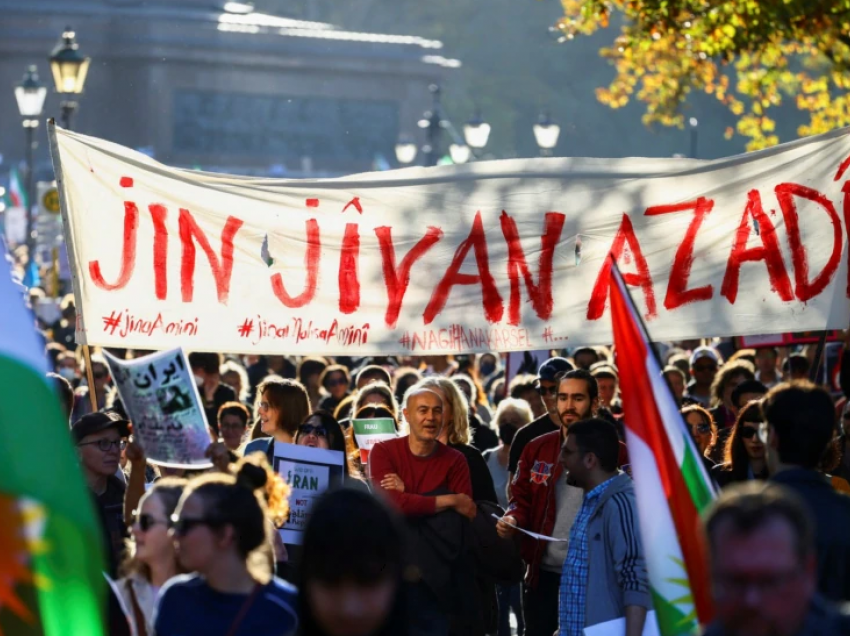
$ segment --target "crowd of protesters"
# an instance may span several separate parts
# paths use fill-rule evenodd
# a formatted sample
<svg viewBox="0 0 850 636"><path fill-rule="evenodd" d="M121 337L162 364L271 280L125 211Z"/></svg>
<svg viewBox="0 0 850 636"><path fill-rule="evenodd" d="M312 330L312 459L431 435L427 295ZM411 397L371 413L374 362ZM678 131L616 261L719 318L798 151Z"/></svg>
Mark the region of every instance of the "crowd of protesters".
<svg viewBox="0 0 850 636"><path fill-rule="evenodd" d="M625 617L627 636L640 634L652 601L627 450L615 352L603 346L554 351L541 365L509 370L498 352L466 356L331 358L190 353L189 361L209 423L212 471L166 469L146 462L99 351L90 355L91 374L73 340L74 300L66 297L56 324L39 323L80 463L101 520L108 573L116 583L110 602L110 633L149 636L301 634L334 636L401 635L583 636L585 628ZM736 349L732 340L659 344L662 374L681 410L684 428L703 458L703 469L722 492L706 521L712 581L717 620L707 633L765 636L850 633L838 603L850 601L850 406L850 346L840 356L837 388L809 382L813 350ZM326 494L313 508L302 546L282 543L276 530L287 519L286 485L269 467L279 444L296 444L344 452L345 486ZM368 418L392 419L400 437L377 444L363 465L351 421ZM149 352L109 349L117 358L135 358ZM558 540L539 540L518 530Z"/></svg>

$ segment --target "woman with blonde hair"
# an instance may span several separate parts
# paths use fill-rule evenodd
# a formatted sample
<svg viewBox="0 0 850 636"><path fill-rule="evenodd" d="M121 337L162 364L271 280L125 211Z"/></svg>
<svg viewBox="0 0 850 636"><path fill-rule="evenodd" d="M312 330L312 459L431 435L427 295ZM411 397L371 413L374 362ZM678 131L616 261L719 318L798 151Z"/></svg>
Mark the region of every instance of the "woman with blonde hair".
<svg viewBox="0 0 850 636"><path fill-rule="evenodd" d="M140 500L138 509L134 511L131 528L132 540L127 548L131 555L121 567L123 577L117 583L117 590L129 611L128 619L132 636L153 636L153 616L156 598L160 589L169 579L184 571L179 566L173 544L168 532L171 517L188 482L184 479L166 477L158 480Z"/></svg>
<svg viewBox="0 0 850 636"><path fill-rule="evenodd" d="M220 634L253 634L259 636L277 636L295 633L298 623L295 609L296 591L293 586L251 566L254 556L271 542L272 523L281 524L288 514L287 487L260 454L241 459L234 467L234 474L212 473L195 478L186 487L172 519L172 530L180 564L185 570L194 573L174 577L162 590L156 611L155 630L157 636L206 636Z"/></svg>

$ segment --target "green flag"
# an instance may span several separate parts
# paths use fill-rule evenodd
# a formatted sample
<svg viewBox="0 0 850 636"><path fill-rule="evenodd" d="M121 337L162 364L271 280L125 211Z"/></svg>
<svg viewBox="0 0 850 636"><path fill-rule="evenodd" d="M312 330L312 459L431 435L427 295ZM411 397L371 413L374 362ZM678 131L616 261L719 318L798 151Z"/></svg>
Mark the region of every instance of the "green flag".
<svg viewBox="0 0 850 636"><path fill-rule="evenodd" d="M46 360L34 328L33 318L24 305L22 293L13 285L4 247L0 241L0 408L0 636L34 635L63 636L80 634L103 636L102 601L105 587L100 526L96 519L91 496L82 476L71 442L69 428L51 384L45 376Z"/></svg>

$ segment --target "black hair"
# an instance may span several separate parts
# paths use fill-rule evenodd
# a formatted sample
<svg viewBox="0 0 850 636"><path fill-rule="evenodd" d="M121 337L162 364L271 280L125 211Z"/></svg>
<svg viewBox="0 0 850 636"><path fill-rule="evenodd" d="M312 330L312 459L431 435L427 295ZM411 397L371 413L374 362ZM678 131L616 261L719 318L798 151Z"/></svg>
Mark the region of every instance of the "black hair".
<svg viewBox="0 0 850 636"><path fill-rule="evenodd" d="M606 420L597 418L593 418L585 420L580 420L570 425L567 435L575 440L577 446L582 455L593 453L597 458L602 469L607 472L613 472L617 470L620 447L620 440L615 426Z"/></svg>
<svg viewBox="0 0 850 636"><path fill-rule="evenodd" d="M810 469L816 469L823 457L834 436L834 424L835 412L831 397L825 390L808 381L802 380L778 385L769 392L762 403L762 412L766 421L775 431L778 437L778 453L781 463L799 466Z"/></svg>
<svg viewBox="0 0 850 636"><path fill-rule="evenodd" d="M384 382L387 386L391 385L391 378L387 370L380 366L374 365L367 365L358 371L356 375L355 385L359 385L361 379L368 377L373 377L378 380Z"/></svg>
<svg viewBox="0 0 850 636"><path fill-rule="evenodd" d="M733 389L731 396L732 403L739 409L745 406L738 403L742 395L750 393L760 395L764 395L768 392L768 388L763 384L757 380L746 380Z"/></svg>
<svg viewBox="0 0 850 636"><path fill-rule="evenodd" d="M305 357L298 364L296 372L297 378L301 383L306 385L307 378L313 375L317 375L321 376L324 370L329 366L327 360L322 357L314 356L312 357Z"/></svg>
<svg viewBox="0 0 850 636"><path fill-rule="evenodd" d="M808 373L810 366L809 360L805 355L798 353L793 353L783 362L782 369L783 373L799 373L804 374Z"/></svg>
<svg viewBox="0 0 850 636"><path fill-rule="evenodd" d="M582 369L575 369L556 376L558 380L559 384L565 380L574 379L584 380L587 384L588 394L591 402L598 398L598 384L596 379L589 371Z"/></svg>
<svg viewBox="0 0 850 636"><path fill-rule="evenodd" d="M58 396L63 413L68 421L70 420L74 404L74 391L69 381L63 377L55 373L48 373L47 376L52 382L54 389Z"/></svg>
<svg viewBox="0 0 850 636"><path fill-rule="evenodd" d="M316 612L310 601L310 584L315 581L332 586L347 582L353 582L362 586L371 586L387 580L394 581L397 587L388 617L375 636L405 636L409 633L404 576L406 561L406 539L404 527L397 515L370 493L346 488L327 493L316 502L305 530L299 574L298 599L301 636L318 636L324 634L316 619Z"/></svg>
<svg viewBox="0 0 850 636"><path fill-rule="evenodd" d="M210 374L218 374L222 363L222 357L220 353L193 352L188 355L189 364L191 369L200 369Z"/></svg>

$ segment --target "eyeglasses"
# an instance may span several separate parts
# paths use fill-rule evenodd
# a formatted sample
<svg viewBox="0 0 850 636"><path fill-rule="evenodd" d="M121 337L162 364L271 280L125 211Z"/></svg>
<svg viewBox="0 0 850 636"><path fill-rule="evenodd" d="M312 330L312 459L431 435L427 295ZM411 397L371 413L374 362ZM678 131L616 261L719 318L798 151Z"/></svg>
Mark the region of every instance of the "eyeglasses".
<svg viewBox="0 0 850 636"><path fill-rule="evenodd" d="M198 526L219 527L225 524L221 521L212 519L194 518L181 518L176 515L172 515L170 524L173 534L177 536L185 536L194 528Z"/></svg>
<svg viewBox="0 0 850 636"><path fill-rule="evenodd" d="M694 371L698 372L711 371L716 371L718 366L711 364L709 365L694 365L693 367Z"/></svg>
<svg viewBox="0 0 850 636"><path fill-rule="evenodd" d="M698 425L696 428L696 432L697 432L701 434L706 434L711 432L711 426L706 424L702 424L704 425Z"/></svg>
<svg viewBox="0 0 850 636"><path fill-rule="evenodd" d="M127 447L127 440L114 440L102 439L95 441L77 444L78 446L91 445L97 445L100 451L107 452L113 447L122 451Z"/></svg>
<svg viewBox="0 0 850 636"><path fill-rule="evenodd" d="M324 384L328 387L344 385L349 382L343 377L335 379L327 379Z"/></svg>
<svg viewBox="0 0 850 636"><path fill-rule="evenodd" d="M741 432L741 436L745 439L750 439L756 436L759 431L757 427L743 426Z"/></svg>
<svg viewBox="0 0 850 636"><path fill-rule="evenodd" d="M267 410L272 406L266 401L260 401L258 404L258 408L261 410Z"/></svg>
<svg viewBox="0 0 850 636"><path fill-rule="evenodd" d="M143 532L147 532L154 526L158 524L168 525L167 521L157 519L150 514L146 513L139 513L134 511L135 522Z"/></svg>
<svg viewBox="0 0 850 636"><path fill-rule="evenodd" d="M323 426L302 425L299 429L299 433L305 436L311 435L312 434L323 438L327 437L327 429Z"/></svg>
<svg viewBox="0 0 850 636"><path fill-rule="evenodd" d="M246 424L239 423L233 422L233 423L230 422L226 423L219 423L219 430L241 430L246 428Z"/></svg>
<svg viewBox="0 0 850 636"><path fill-rule="evenodd" d="M557 394L558 388L557 384L552 386L547 387L539 386L535 388L538 394L542 396L551 395L553 396Z"/></svg>

